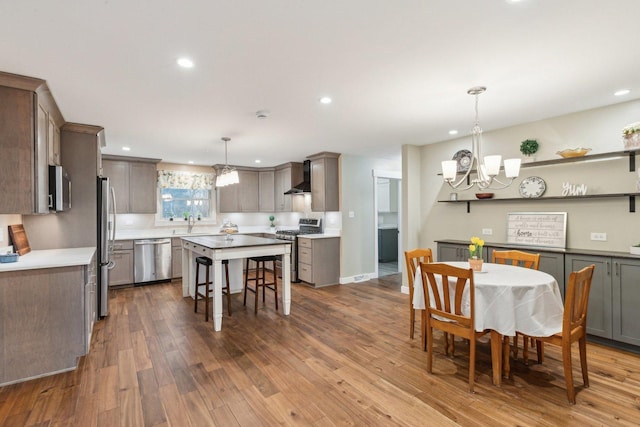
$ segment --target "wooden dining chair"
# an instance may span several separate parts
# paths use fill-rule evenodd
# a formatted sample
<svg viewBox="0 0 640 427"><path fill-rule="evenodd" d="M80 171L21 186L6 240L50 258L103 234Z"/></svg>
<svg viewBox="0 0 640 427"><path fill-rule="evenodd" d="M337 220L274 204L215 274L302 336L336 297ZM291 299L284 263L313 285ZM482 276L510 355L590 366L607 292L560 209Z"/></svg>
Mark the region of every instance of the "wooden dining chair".
<svg viewBox="0 0 640 427"><path fill-rule="evenodd" d="M433 374L433 328L443 331L445 343L445 354L449 355L449 349L453 343L453 336L458 336L469 340L469 384L470 392L474 392L476 348L476 339L489 331L475 332L475 297L474 274L472 269L463 269L446 264L434 263L420 263L425 302L427 350L428 352L427 371ZM455 280L455 287L452 296L449 284L450 279ZM464 314L462 307L469 303L469 315ZM463 296L467 287L469 299L463 301ZM449 343L447 337L451 333L451 342Z"/></svg>
<svg viewBox="0 0 640 427"><path fill-rule="evenodd" d="M570 275L565 299L562 328L561 332L549 337L532 337L538 342L544 342L554 344L562 347L562 356L568 400L571 404L575 404L575 392L572 374L572 366L571 347L574 342L578 341L579 345L580 361L584 387L589 387L586 348L586 335L589 294L595 265L592 264L578 271L574 271ZM527 340L527 335L523 335Z"/></svg>
<svg viewBox="0 0 640 427"><path fill-rule="evenodd" d="M410 322L410 338L414 339L415 310L413 307L414 285L414 280L419 264L425 262L429 263L433 262L432 250L428 248L424 249L419 248L409 251L404 251L409 284L409 300ZM421 332L423 349L426 344L426 340L424 332L425 323L424 320L424 317L421 318Z"/></svg>
<svg viewBox="0 0 640 427"><path fill-rule="evenodd" d="M538 270L540 259L540 254L530 253L517 250L507 250L503 251L493 251L492 259L492 263L505 264ZM523 347L523 359L525 364L528 364L528 353L529 341L524 340ZM517 359L518 349L518 332L514 338L513 352L512 350L514 359ZM506 336L504 338L504 348L508 351L510 337ZM536 347L539 354L543 354L542 343L535 343ZM504 354L506 359L508 356L508 352ZM531 343L534 345L532 339Z"/></svg>

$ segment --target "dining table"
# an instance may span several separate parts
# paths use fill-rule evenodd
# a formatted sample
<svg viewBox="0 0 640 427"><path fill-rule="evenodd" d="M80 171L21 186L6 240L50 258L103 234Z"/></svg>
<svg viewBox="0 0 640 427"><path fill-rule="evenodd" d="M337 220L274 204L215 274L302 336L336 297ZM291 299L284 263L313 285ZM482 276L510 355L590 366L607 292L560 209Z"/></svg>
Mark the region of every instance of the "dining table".
<svg viewBox="0 0 640 427"><path fill-rule="evenodd" d="M474 271L475 299L475 330L479 332L491 330L491 352L493 381L494 385L501 385L503 367L509 375L509 365L508 354L503 358L503 336L515 336L517 332L532 336L550 336L562 331L563 305L562 296L556 279L551 275L542 271L511 265L484 262L481 271ZM425 309L425 299L421 271L418 267L414 280L414 294L412 303L415 309ZM463 314L470 315L469 288L467 287L463 296ZM469 262L446 262L446 264L465 269L469 268ZM455 278L448 282L451 289L455 288ZM430 291L430 299L434 297Z"/></svg>
<svg viewBox="0 0 640 427"><path fill-rule="evenodd" d="M220 235L209 235L182 237L183 293L184 297L195 295L195 278L196 258L202 256L210 257L213 262L212 268L213 274L213 322L215 331L220 331L222 327L222 260L229 260L230 276L232 281L241 283L242 273L242 260L246 258L275 255L280 255L282 259L282 288L281 295L284 315L290 315L291 297L291 241L236 234L232 236ZM235 287L231 286L232 293Z"/></svg>

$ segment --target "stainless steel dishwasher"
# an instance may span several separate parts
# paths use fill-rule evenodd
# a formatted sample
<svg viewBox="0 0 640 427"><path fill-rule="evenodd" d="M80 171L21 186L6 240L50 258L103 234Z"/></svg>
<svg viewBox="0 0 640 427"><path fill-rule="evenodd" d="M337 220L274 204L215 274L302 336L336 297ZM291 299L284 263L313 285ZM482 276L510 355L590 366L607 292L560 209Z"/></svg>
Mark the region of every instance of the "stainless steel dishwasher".
<svg viewBox="0 0 640 427"><path fill-rule="evenodd" d="M165 281L171 279L171 256L172 250L170 237L162 239L152 239L134 240L134 285L138 285L145 284L149 282Z"/></svg>

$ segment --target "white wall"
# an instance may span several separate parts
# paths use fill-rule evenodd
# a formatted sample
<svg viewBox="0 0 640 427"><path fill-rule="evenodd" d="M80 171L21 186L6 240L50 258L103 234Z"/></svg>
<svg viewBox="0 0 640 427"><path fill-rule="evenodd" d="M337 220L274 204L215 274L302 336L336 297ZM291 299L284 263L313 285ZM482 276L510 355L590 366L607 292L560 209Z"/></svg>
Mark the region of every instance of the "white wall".
<svg viewBox="0 0 640 427"><path fill-rule="evenodd" d="M22 216L17 214L4 214L0 216L0 247L5 247L10 245L8 233L8 226L11 225L22 224Z"/></svg>
<svg viewBox="0 0 640 427"><path fill-rule="evenodd" d="M458 149L470 149L469 137L458 139L420 147L404 147L403 156L418 149L420 154L419 179L414 165L403 170L404 190L420 184L420 209L418 218L408 219L412 231L419 234L417 246L436 248L435 240L444 239L466 240L475 235L481 235L482 228L492 228L493 235L484 237L487 241L500 243L506 241L506 213L517 211L559 211L568 213L567 246L575 248L626 252L631 244L640 243L640 212L630 213L628 198L521 202L492 202L471 204L471 213L466 213L466 203L439 203L438 200L447 199L451 191L439 175L441 160L450 159ZM519 156L519 142L534 137L541 144L535 160L560 158L555 152L566 148L585 147L594 149L590 154L618 151L622 151L621 130L624 126L640 119L640 100L619 104L484 133L484 155L501 153L505 157ZM493 191L496 197L519 197L518 184L527 176L539 176L547 182L547 196L560 195L562 182L583 183L588 185L588 194L635 192L637 176L636 172L628 172L628 159L611 159L605 161L585 162L521 169L520 176L509 189ZM608 240L604 242L590 240L590 232L606 232ZM473 198L475 190L460 193L460 198ZM403 159L406 165L416 163L413 159ZM406 206L408 211L415 213L415 206ZM417 247L408 242L406 248Z"/></svg>
<svg viewBox="0 0 640 427"><path fill-rule="evenodd" d="M340 158L340 183L341 187L340 196L341 200L340 204L342 217L341 260L341 283L347 283L353 281L355 277L365 275L370 277L376 272L375 245L375 217L377 209L374 203L374 194L376 183L372 170L398 171L402 168L400 162L384 159L376 159L342 154ZM350 212L354 213L353 217L349 216Z"/></svg>

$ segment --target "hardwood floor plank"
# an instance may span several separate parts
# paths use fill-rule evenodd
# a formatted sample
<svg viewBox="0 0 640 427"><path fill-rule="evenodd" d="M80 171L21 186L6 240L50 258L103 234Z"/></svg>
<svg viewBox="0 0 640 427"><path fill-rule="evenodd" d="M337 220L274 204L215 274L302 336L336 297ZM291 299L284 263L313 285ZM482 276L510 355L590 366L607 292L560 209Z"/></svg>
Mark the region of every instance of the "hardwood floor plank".
<svg viewBox="0 0 640 427"><path fill-rule="evenodd" d="M511 362L512 374L499 388L492 385L489 340L478 343L475 394L468 393L468 346L457 340L455 357L446 357L439 342L434 349L434 374L426 373L426 352L422 351L419 337L412 340L407 335L407 295L401 294L399 274L365 282L317 289L293 283L291 316L284 316L281 309L276 313L272 298L254 314L253 306L242 306L242 294L232 296L233 317L224 316L222 332L214 332L212 322L203 322L203 313L193 313L193 299L182 297L180 281L110 291L111 314L94 327L90 353L80 359L77 370L0 388L0 425L87 426L162 426L223 425L255 426L290 425L319 426L353 425L384 426L447 425L476 426L638 425L640 410L640 356L589 342L587 348L591 388L582 388L577 347L574 351L574 380L578 391L576 405L568 405L560 349L550 345L545 350L545 364L524 365L520 359Z"/></svg>

